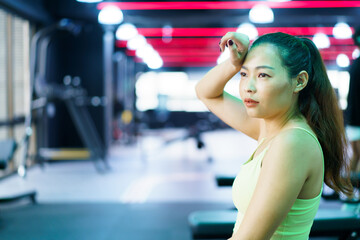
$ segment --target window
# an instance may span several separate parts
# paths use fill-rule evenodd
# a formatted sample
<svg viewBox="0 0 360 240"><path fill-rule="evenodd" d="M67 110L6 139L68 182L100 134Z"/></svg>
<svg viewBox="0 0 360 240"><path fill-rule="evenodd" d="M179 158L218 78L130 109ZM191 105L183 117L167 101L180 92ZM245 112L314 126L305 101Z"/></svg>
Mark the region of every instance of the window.
<svg viewBox="0 0 360 240"><path fill-rule="evenodd" d="M0 121L8 121L13 119L13 118L25 116L29 105L30 83L29 63L30 35L30 25L29 21L8 13L0 8ZM0 126L0 140L8 138L13 138L18 142L24 137L24 124L18 124L14 126ZM17 151L14 158L14 164L11 164L10 171L15 169L21 157L19 153L22 151Z"/></svg>
<svg viewBox="0 0 360 240"><path fill-rule="evenodd" d="M192 81L185 72L150 72L152 71L141 74L136 83L136 94L137 98L136 102L136 106L139 111L144 111L152 109L171 111L203 111L207 109L196 99L195 87L196 81Z"/></svg>
<svg viewBox="0 0 360 240"><path fill-rule="evenodd" d="M7 35L7 15L4 11L0 9L0 120L4 120L7 119L7 90L6 92L7 86L7 80L6 76L7 66L6 61L7 57L7 53L6 49L7 41L6 37ZM4 139L4 138L8 137L7 129L3 127L1 128L0 129L0 139Z"/></svg>

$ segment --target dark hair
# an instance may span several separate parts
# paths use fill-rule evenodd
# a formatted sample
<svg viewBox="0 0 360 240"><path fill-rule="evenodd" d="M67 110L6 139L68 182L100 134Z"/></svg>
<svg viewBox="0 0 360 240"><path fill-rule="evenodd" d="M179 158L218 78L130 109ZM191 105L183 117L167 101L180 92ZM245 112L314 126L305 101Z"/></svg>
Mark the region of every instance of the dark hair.
<svg viewBox="0 0 360 240"><path fill-rule="evenodd" d="M318 50L314 43L310 39L304 38L300 38L283 33L271 33L259 37L253 44L251 48L254 48L259 45L266 43L274 45L278 51L283 65L287 70L291 78L296 77L301 71L305 70L309 76L308 85L299 93L298 104L298 108L302 115L304 115L308 123L317 136L323 150L325 166L325 183L336 191L351 196L353 188L348 177L343 176L344 171L348 173L347 154L347 143L344 130L343 115L338 103L336 95L327 75L325 66Z"/></svg>
<svg viewBox="0 0 360 240"><path fill-rule="evenodd" d="M358 27L355 31L355 32L352 37L355 45L359 47L360 47L360 27Z"/></svg>

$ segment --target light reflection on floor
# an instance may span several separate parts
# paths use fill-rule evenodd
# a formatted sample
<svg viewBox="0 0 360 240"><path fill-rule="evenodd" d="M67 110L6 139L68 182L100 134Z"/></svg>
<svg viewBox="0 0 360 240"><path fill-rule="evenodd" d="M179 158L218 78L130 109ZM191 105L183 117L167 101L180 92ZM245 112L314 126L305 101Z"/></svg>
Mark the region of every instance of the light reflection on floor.
<svg viewBox="0 0 360 240"><path fill-rule="evenodd" d="M170 202L192 201L221 202L231 202L231 190L227 188L217 188L215 181L215 174L236 174L242 163L246 161L256 146L256 142L250 139L241 133L231 130L224 130L204 133L202 137L205 144L205 149L197 149L196 142L194 138L182 139L186 132L181 129L170 129L158 131L154 130L145 132L135 145L128 146L121 144L115 144L111 149L109 159L111 171L105 174L97 173L91 161L68 161L47 163L43 168L36 166L30 169L25 180L15 175L0 182L0 196L15 194L26 190L35 189L38 193L38 201L43 202ZM213 159L211 164L209 158Z"/></svg>

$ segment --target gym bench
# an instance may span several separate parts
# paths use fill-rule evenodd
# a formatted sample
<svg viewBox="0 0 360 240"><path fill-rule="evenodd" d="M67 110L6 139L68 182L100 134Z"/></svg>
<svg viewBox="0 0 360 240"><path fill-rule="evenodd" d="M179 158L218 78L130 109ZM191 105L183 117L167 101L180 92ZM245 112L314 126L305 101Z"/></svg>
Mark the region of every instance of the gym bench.
<svg viewBox="0 0 360 240"><path fill-rule="evenodd" d="M235 176L231 175L220 175L216 176L216 182L219 187L228 186L232 186L233 183L235 179ZM359 174L353 175L351 177L351 182L353 186L358 188L360 185L360 172Z"/></svg>
<svg viewBox="0 0 360 240"><path fill-rule="evenodd" d="M355 211L347 211L339 209L319 209L316 216L310 233L310 237L323 237L328 236L337 237L342 240L355 239L360 235L360 216L359 214L360 204ZM192 233L193 239L227 239L231 237L237 214L237 210L218 210L214 211L197 211L190 214L188 218Z"/></svg>

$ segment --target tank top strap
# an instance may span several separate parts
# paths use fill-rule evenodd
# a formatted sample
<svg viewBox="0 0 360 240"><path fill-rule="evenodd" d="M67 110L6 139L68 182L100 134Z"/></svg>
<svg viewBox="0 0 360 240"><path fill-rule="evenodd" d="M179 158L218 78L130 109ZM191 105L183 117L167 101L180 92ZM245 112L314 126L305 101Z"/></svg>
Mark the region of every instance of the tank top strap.
<svg viewBox="0 0 360 240"><path fill-rule="evenodd" d="M286 131L292 129L299 129L304 131L314 138L321 150L322 152L322 148L320 142L318 140L317 136L315 135L310 131L302 127L292 127L290 128L282 131ZM273 140L277 135L273 136L270 140L269 138L269 144L267 145L271 146L270 145ZM265 138L262 138L260 142L259 143L258 148L262 142Z"/></svg>
<svg viewBox="0 0 360 240"><path fill-rule="evenodd" d="M321 145L316 135L314 134L310 131L304 128L300 127L293 127L289 129L299 129L304 131L314 138L318 145L322 155L323 171L323 178L325 174L325 167L324 156ZM317 197L310 199L296 199L296 203L307 201L307 202L312 200L313 201L314 201L320 197L321 197L323 191L324 185L323 183L319 194Z"/></svg>
<svg viewBox="0 0 360 240"><path fill-rule="evenodd" d="M316 135L315 135L310 131L302 127L293 127L289 129L299 129L304 131L314 138L318 145L322 155L323 169L323 177L325 173L325 168L324 155L321 145ZM322 187L321 192L323 188L324 187Z"/></svg>
<svg viewBox="0 0 360 240"><path fill-rule="evenodd" d="M320 150L322 154L323 164L325 164L324 161L324 156L322 148L320 143L316 135L315 135L310 131L302 127L292 127L286 130L293 129L299 129L304 131L310 135L317 143ZM273 139L271 139L269 143L269 146L267 147L269 147Z"/></svg>

